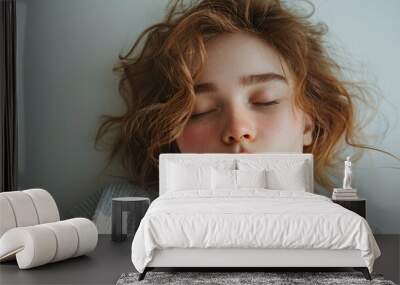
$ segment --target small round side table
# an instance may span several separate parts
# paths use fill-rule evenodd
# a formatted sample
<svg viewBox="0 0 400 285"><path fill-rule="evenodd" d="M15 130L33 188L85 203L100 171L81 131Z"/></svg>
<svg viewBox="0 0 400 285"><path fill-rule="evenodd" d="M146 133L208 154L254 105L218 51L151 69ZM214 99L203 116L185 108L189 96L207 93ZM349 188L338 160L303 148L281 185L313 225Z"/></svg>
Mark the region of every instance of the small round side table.
<svg viewBox="0 0 400 285"><path fill-rule="evenodd" d="M144 216L150 204L150 199L145 197L120 197L112 199L112 241L124 241L128 237L133 237L135 234L139 226L141 220Z"/></svg>

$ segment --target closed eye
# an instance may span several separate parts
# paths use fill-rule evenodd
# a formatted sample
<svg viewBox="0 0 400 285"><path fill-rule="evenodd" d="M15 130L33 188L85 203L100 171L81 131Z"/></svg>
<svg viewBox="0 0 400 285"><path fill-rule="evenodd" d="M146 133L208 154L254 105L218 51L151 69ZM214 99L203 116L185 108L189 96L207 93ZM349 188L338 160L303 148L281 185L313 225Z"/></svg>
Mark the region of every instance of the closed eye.
<svg viewBox="0 0 400 285"><path fill-rule="evenodd" d="M192 114L190 117L190 119L194 119L202 117L215 111L217 110L209 110L211 111L201 112L203 113Z"/></svg>
<svg viewBox="0 0 400 285"><path fill-rule="evenodd" d="M263 106L268 106L272 105L279 104L279 101L277 100L271 100L273 101L263 102L255 102L252 104L256 105Z"/></svg>

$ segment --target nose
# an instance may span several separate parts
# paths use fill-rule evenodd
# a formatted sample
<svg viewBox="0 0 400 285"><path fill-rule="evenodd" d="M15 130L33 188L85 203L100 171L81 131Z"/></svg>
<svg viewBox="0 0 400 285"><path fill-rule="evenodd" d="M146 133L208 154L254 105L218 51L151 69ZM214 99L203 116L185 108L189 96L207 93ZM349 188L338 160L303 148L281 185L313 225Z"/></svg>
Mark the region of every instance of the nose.
<svg viewBox="0 0 400 285"><path fill-rule="evenodd" d="M250 118L244 114L240 115L231 116L231 118L227 124L223 132L222 139L225 144L241 143L245 141L253 141L255 137L255 133L253 125Z"/></svg>

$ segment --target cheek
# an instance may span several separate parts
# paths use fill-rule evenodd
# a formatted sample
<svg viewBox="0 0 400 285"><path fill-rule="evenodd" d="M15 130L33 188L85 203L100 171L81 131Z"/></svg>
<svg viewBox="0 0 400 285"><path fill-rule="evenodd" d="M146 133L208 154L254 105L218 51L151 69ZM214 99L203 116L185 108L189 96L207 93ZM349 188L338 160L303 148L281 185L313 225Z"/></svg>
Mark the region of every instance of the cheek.
<svg viewBox="0 0 400 285"><path fill-rule="evenodd" d="M282 152L298 150L302 145L303 133L302 114L298 113L294 114L290 108L284 108L270 113L267 115L257 117L257 121L258 137L267 148L276 151L282 151Z"/></svg>
<svg viewBox="0 0 400 285"><path fill-rule="evenodd" d="M281 133L291 131L295 124L295 119L293 114L289 110L287 106L282 105L277 108L269 110L264 113L259 113L255 118L257 129L263 133L263 134L267 134L270 138L277 136Z"/></svg>
<svg viewBox="0 0 400 285"><path fill-rule="evenodd" d="M185 153L186 152L193 152L200 151L210 145L213 139L217 138L217 129L214 124L214 127L208 124L204 124L198 123L200 124L189 124L185 127L183 132L177 139L177 143L179 148L181 152Z"/></svg>
<svg viewBox="0 0 400 285"><path fill-rule="evenodd" d="M287 135L292 135L297 134L302 132L302 116L299 112L295 114L292 110L285 110L287 111L283 112L277 121L278 121L277 125L278 125L280 130L285 132L286 133L290 133Z"/></svg>
<svg viewBox="0 0 400 285"><path fill-rule="evenodd" d="M282 120L281 131L280 136L282 140L286 141L286 145L289 151L294 151L298 152L302 151L303 147L303 133L304 129L303 116L302 112L298 111L297 110L295 114L291 109Z"/></svg>
<svg viewBox="0 0 400 285"><path fill-rule="evenodd" d="M262 115L256 116L255 121L257 128L257 134L260 135L260 131L263 136L269 137L272 137L273 135L278 133L281 127L282 121L279 115L275 113L275 114Z"/></svg>

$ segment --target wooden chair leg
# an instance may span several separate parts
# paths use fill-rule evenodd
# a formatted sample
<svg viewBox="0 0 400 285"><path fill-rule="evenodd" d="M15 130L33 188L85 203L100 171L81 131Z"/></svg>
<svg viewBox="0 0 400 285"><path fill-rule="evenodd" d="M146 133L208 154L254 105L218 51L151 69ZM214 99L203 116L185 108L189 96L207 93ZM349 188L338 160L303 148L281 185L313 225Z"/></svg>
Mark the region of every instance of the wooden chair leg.
<svg viewBox="0 0 400 285"><path fill-rule="evenodd" d="M355 270L360 271L363 273L364 277L368 280L372 280L371 276L367 267L358 267L354 268Z"/></svg>

